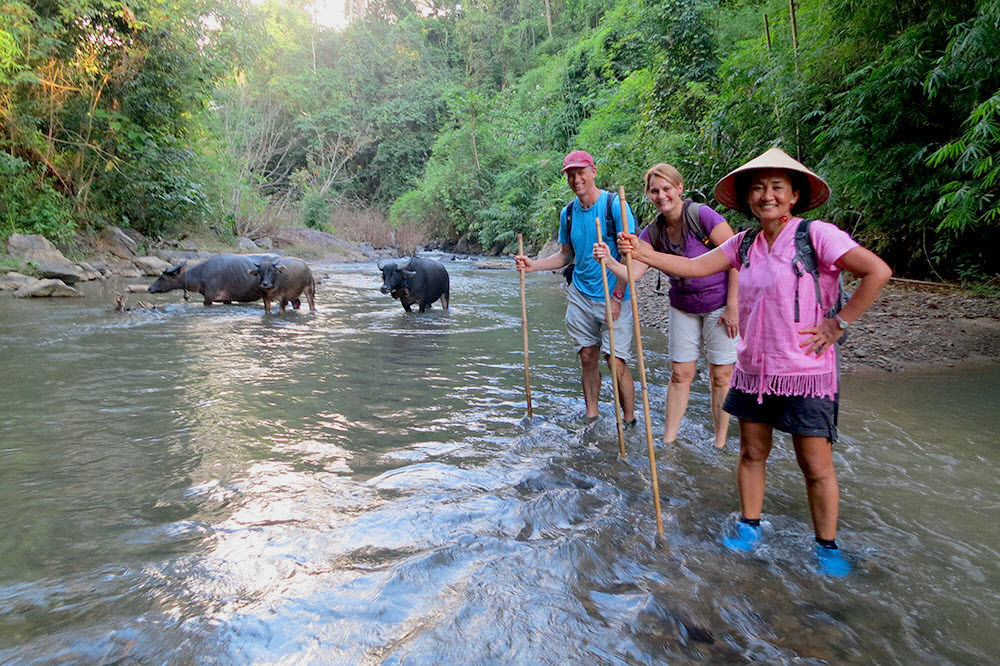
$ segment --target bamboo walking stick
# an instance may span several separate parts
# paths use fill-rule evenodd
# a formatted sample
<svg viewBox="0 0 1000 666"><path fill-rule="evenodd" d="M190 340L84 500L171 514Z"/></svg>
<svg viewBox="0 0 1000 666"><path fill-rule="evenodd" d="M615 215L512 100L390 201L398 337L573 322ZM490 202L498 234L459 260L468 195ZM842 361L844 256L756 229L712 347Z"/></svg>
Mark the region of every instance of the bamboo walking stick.
<svg viewBox="0 0 1000 666"><path fill-rule="evenodd" d="M654 447L652 435L651 417L640 328L638 299L633 276L631 251L625 254L628 283L631 297L633 322L641 384L642 397L652 486L658 534L663 537L663 530ZM619 186L618 190L622 219L627 220L627 212L624 186Z"/></svg>
<svg viewBox="0 0 1000 666"><path fill-rule="evenodd" d="M617 359L615 354L614 333L614 321L611 310L611 305L606 266L606 261L603 257L600 261L605 300L606 321L609 330L610 366L613 384L614 404L617 427L619 447L621 457L625 457L623 418L621 409L617 368ZM602 242L601 221L599 216L595 221L598 242Z"/></svg>
<svg viewBox="0 0 1000 666"><path fill-rule="evenodd" d="M523 338L524 358L524 368L525 388L527 407L527 414L529 419L533 418L531 395L530 382L528 334L526 309L525 286L525 273L523 269L519 271L520 275L520 285L521 311ZM523 235L518 233L518 254L523 256Z"/></svg>

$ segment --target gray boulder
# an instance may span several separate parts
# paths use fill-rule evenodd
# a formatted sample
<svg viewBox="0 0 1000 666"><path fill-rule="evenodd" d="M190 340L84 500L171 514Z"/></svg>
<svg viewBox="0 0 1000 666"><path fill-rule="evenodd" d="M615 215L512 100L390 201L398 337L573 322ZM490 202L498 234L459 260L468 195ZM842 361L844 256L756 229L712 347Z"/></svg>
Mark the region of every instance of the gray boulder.
<svg viewBox="0 0 1000 666"><path fill-rule="evenodd" d="M275 230L271 237L275 248L285 248L293 246L318 248L328 255L332 255L343 261L363 261L367 259L359 249L357 244L348 242L321 231L299 227L282 227Z"/></svg>
<svg viewBox="0 0 1000 666"><path fill-rule="evenodd" d="M28 235L14 233L8 238L7 247L10 255L33 263L42 277L51 278L73 282L86 279L84 272L71 262L47 239L43 236L35 234Z"/></svg>
<svg viewBox="0 0 1000 666"><path fill-rule="evenodd" d="M27 284L15 291L14 296L20 298L59 297L82 297L83 294L60 280L54 279L39 280L32 284Z"/></svg>
<svg viewBox="0 0 1000 666"><path fill-rule="evenodd" d="M84 276L83 280L94 280L103 278L103 276L99 270L90 264L85 262L78 262L76 265L82 272Z"/></svg>
<svg viewBox="0 0 1000 666"><path fill-rule="evenodd" d="M37 272L41 278L48 278L60 280L69 284L87 280L86 276L83 270L67 260L68 261L41 261L37 262Z"/></svg>
<svg viewBox="0 0 1000 666"><path fill-rule="evenodd" d="M36 261L58 258L65 259L61 252L47 239L43 236L35 234L22 234L14 233L9 236L7 243L7 250L10 255L27 260Z"/></svg>
<svg viewBox="0 0 1000 666"><path fill-rule="evenodd" d="M123 259L130 259L138 254L138 244L130 235L117 226L108 226L101 235L100 240L103 248L116 257Z"/></svg>
<svg viewBox="0 0 1000 666"><path fill-rule="evenodd" d="M254 241L247 237L240 237L236 239L237 247L240 253L247 253L252 254L259 253L261 249Z"/></svg>
<svg viewBox="0 0 1000 666"><path fill-rule="evenodd" d="M560 251L561 250L561 246L556 239L551 239L546 242L538 253L537 257L542 258L549 256Z"/></svg>
<svg viewBox="0 0 1000 666"><path fill-rule="evenodd" d="M484 270L509 270L515 265L509 260L503 260L497 259L495 260L481 260L473 264L473 268Z"/></svg>
<svg viewBox="0 0 1000 666"><path fill-rule="evenodd" d="M0 291L14 291L26 285L38 282L36 278L12 271L0 277Z"/></svg>
<svg viewBox="0 0 1000 666"><path fill-rule="evenodd" d="M142 257L136 257L132 259L132 263L139 269L143 276L158 276L171 267L170 263L159 257L155 256L146 256Z"/></svg>
<svg viewBox="0 0 1000 666"><path fill-rule="evenodd" d="M107 277L118 276L128 278L139 277L143 276L141 272L132 261L128 261L109 259L108 261L99 263L94 265Z"/></svg>
<svg viewBox="0 0 1000 666"><path fill-rule="evenodd" d="M163 248L152 249L152 255L160 258L167 262L172 266L183 261L192 261L210 256L211 253L204 251L188 251Z"/></svg>

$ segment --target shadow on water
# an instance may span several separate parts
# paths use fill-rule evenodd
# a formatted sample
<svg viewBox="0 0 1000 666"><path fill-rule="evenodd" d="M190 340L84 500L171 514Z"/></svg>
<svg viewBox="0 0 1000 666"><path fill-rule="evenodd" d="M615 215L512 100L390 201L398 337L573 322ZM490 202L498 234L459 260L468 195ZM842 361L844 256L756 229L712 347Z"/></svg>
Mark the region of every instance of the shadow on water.
<svg viewBox="0 0 1000 666"><path fill-rule="evenodd" d="M616 426L608 408L594 425L582 426L577 366L562 332L563 294L554 275L528 280L535 419L525 419L518 283L512 273L475 270L468 261L445 261L452 276L452 309L410 314L379 292L375 266L325 266L316 311L264 315L259 304L205 308L170 294L156 296L157 311L115 314L94 296L71 303L33 303L0 298L0 405L0 659L6 663L196 662L247 663L834 663L991 662L998 656L989 635L999 605L993 526L998 522L996 414L988 397L1000 387L997 371L844 382L843 438L835 450L843 497L840 538L856 567L851 578L835 582L815 575L805 492L788 441L780 438L770 461L764 546L748 557L727 553L718 542L720 530L735 514L735 434L722 454L712 448L707 377L698 376L677 446L656 446L665 537L657 538L643 425L627 433L625 459L617 457ZM662 432L662 407L668 374L662 334L645 333L653 434ZM604 381L603 405L610 404L610 381Z"/></svg>

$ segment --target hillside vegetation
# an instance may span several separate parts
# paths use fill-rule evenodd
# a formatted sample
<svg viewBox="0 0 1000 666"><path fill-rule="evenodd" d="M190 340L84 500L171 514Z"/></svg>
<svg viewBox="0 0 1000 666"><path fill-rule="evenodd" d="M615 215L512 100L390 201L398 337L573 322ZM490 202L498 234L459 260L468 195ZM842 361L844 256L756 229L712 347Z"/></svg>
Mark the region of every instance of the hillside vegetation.
<svg viewBox="0 0 1000 666"><path fill-rule="evenodd" d="M597 157L599 186L623 185L641 217L650 218L649 205L642 203L642 174L650 164L666 160L681 168L688 189L711 203L712 185L726 172L772 145L780 145L827 178L834 195L816 215L836 222L885 257L900 275L985 281L996 277L1000 204L1000 2L799 0L793 20L787 0L711 2L675 0L480 0L452 3L375 0L367 18L339 31L316 25L308 4L222 0L158 1L0 2L0 238L14 232L41 233L66 245L82 232L115 223L151 235L196 231L253 236L276 224L301 224L336 232L361 211L443 241L463 241L489 252L510 251L520 232L537 248L556 230L558 207L571 197L559 173L563 154L583 147ZM750 224L734 212L735 227Z"/></svg>

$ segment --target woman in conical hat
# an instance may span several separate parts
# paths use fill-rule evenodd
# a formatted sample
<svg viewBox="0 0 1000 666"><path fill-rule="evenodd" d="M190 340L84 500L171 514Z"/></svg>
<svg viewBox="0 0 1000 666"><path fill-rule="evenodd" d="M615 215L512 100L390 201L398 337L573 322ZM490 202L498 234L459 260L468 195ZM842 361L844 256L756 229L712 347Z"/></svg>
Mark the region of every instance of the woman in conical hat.
<svg viewBox="0 0 1000 666"><path fill-rule="evenodd" d="M739 418L741 449L736 475L742 516L721 539L728 549L751 552L762 539L760 523L765 487L765 466L772 447L774 428L792 435L797 460L804 476L816 541L816 555L822 572L835 576L847 575L850 567L836 545L839 493L832 457L832 444L836 441L839 385L835 345L847 329L870 307L891 275L888 265L834 225L817 219L803 226L800 214L824 204L831 191L822 178L780 149L774 147L724 176L715 187L716 199L728 207L748 213L760 223L758 228L738 233L716 249L693 259L653 252L652 247L632 234L619 234L619 250L648 265L680 277L704 276L733 268L739 270L738 304L741 339L731 386L723 409ZM833 306L839 298L839 273L846 269L861 279L856 291L838 312ZM813 250L818 278L803 268L795 237L799 229Z"/></svg>

